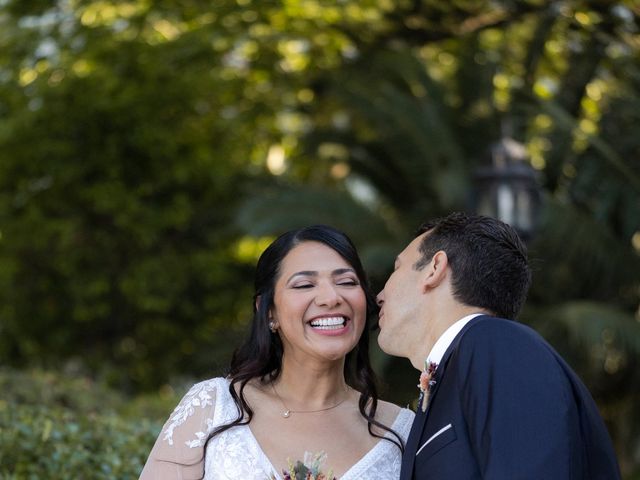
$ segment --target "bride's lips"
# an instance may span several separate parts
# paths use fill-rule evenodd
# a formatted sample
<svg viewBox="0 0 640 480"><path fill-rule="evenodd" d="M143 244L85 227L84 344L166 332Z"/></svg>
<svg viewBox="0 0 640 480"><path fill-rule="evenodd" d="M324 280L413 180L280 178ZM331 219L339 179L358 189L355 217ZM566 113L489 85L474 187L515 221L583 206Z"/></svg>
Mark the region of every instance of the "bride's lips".
<svg viewBox="0 0 640 480"><path fill-rule="evenodd" d="M344 334L350 327L350 318L344 314L334 313L336 314L331 314L319 316L313 318L307 322L307 325L316 333L327 336L335 336Z"/></svg>

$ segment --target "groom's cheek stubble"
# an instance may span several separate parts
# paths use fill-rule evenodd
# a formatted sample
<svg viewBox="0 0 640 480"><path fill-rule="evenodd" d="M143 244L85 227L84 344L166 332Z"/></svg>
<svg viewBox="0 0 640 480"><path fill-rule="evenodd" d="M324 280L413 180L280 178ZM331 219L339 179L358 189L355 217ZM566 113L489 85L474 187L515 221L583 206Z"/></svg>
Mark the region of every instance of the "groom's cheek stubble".
<svg viewBox="0 0 640 480"><path fill-rule="evenodd" d="M377 340L378 344L382 351L388 355L399 356L399 353L395 347L394 342L394 334L388 328L384 328L381 324Z"/></svg>
<svg viewBox="0 0 640 480"><path fill-rule="evenodd" d="M378 344L382 351L388 354L390 354L386 340L386 331L382 325L383 324L379 323L379 330L377 340Z"/></svg>

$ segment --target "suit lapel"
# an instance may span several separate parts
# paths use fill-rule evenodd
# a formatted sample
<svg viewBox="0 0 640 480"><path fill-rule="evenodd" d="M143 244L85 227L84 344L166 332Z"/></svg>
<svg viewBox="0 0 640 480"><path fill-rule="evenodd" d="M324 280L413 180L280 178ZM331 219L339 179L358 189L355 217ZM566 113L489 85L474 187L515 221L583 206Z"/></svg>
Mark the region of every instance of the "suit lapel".
<svg viewBox="0 0 640 480"><path fill-rule="evenodd" d="M435 374L436 383L433 385L426 411L423 413L419 405L416 414L407 442L403 457L401 473L401 480L408 480L412 478L416 454L419 447L418 443L422 437L428 415L435 400L446 365L453 352L457 349L461 339L470 326L479 318L483 316L478 316L467 323L455 338L444 354L439 364Z"/></svg>
<svg viewBox="0 0 640 480"><path fill-rule="evenodd" d="M435 374L435 383L432 388L425 413L422 411L419 404L416 414L403 456L403 462L401 472L401 480L411 479L415 461L416 453L419 447L418 444L422 436L428 415L434 400L439 386L442 369L439 366ZM441 366L445 363L441 361ZM443 358L445 361L446 354Z"/></svg>
<svg viewBox="0 0 640 480"><path fill-rule="evenodd" d="M426 411L424 414L418 406L418 408L407 442L403 456L401 472L401 480L407 480L411 479L414 465L415 457L419 441L422 436L422 432L426 421Z"/></svg>

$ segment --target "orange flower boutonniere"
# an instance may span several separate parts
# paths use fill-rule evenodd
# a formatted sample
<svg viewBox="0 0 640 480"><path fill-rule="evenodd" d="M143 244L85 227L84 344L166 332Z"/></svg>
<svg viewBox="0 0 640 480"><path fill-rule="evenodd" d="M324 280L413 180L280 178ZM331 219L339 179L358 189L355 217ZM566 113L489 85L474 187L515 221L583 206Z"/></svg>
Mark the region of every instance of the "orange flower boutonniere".
<svg viewBox="0 0 640 480"><path fill-rule="evenodd" d="M431 362L427 362L425 359L425 367L420 376L419 384L417 385L420 391L418 402L423 413L426 411L431 389L436 382L435 378L435 374L438 364Z"/></svg>

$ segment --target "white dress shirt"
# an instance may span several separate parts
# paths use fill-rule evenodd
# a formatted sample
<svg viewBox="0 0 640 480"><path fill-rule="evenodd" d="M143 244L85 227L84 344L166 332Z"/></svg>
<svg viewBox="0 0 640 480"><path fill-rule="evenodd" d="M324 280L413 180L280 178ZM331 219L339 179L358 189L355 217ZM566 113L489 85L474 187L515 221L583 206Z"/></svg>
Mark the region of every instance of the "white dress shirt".
<svg viewBox="0 0 640 480"><path fill-rule="evenodd" d="M441 335L434 345L427 357L427 364L432 362L439 365L445 353L455 338L465 325L474 318L484 314L482 313L476 313L464 317L453 324Z"/></svg>

